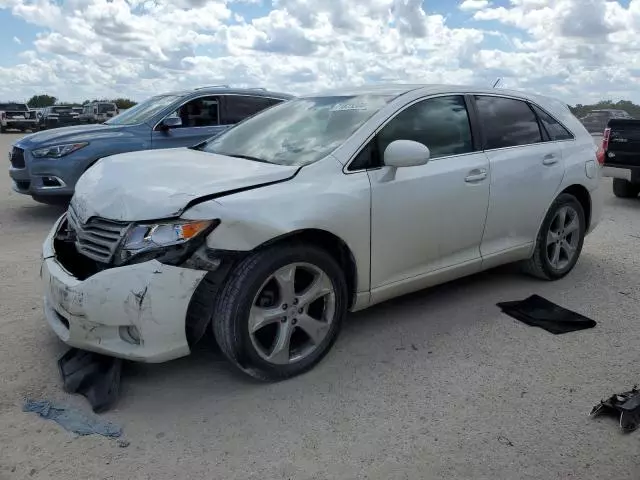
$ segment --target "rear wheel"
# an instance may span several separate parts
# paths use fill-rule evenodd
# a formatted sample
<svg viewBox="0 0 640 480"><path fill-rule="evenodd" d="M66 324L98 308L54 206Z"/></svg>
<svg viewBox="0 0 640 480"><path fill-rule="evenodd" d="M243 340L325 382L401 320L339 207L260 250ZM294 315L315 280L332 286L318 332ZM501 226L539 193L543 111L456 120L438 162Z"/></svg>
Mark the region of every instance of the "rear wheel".
<svg viewBox="0 0 640 480"><path fill-rule="evenodd" d="M564 277L573 269L579 258L583 245L586 228L584 209L578 200L570 194L560 194L550 208L542 224L536 240L534 255L524 263L524 271L536 277L547 280L555 280Z"/></svg>
<svg viewBox="0 0 640 480"><path fill-rule="evenodd" d="M347 288L343 273L335 260L323 250L310 246L288 244L275 246L255 252L242 261L230 275L217 301L213 317L214 333L222 351L232 362L246 373L262 380L278 380L297 375L312 368L327 354L337 337L347 309Z"/></svg>
<svg viewBox="0 0 640 480"><path fill-rule="evenodd" d="M640 186L623 179L615 178L613 180L613 192L616 197L623 198L633 198L637 197L640 192Z"/></svg>

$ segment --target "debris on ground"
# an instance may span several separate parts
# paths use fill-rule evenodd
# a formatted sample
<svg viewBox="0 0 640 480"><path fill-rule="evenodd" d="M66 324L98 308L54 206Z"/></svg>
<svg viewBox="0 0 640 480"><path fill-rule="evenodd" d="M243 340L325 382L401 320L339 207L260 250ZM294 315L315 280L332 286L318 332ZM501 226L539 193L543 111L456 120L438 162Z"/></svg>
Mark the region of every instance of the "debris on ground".
<svg viewBox="0 0 640 480"><path fill-rule="evenodd" d="M498 303L497 305L504 313L531 326L536 326L555 334L561 334L595 327L598 323L580 314L564 308L553 303L537 295L533 295L524 300Z"/></svg>
<svg viewBox="0 0 640 480"><path fill-rule="evenodd" d="M631 432L637 429L640 424L640 392L635 385L632 390L618 394L613 395L607 399L602 401L591 409L590 416L594 417L602 414L606 414L615 416L619 416L619 420L620 428L625 432Z"/></svg>
<svg viewBox="0 0 640 480"><path fill-rule="evenodd" d="M43 418L55 421L66 430L82 436L94 434L98 434L107 437L119 437L123 434L121 428L109 422L92 415L87 415L81 412L63 405L58 405L46 400L33 400L27 399L23 406L23 412L33 412L38 414Z"/></svg>
<svg viewBox="0 0 640 480"><path fill-rule="evenodd" d="M119 396L122 364L122 360L116 358L73 348L65 353L58 361L59 370L63 381L63 387L66 393L77 393L83 395L89 401L94 412L99 413L106 411L114 405Z"/></svg>

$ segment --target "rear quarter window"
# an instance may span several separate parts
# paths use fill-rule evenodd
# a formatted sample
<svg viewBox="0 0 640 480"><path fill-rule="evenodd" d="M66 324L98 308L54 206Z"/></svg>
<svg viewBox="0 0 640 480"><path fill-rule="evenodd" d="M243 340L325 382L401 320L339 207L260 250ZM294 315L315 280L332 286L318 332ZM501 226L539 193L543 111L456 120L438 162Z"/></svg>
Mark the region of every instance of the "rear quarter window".
<svg viewBox="0 0 640 480"><path fill-rule="evenodd" d="M534 105L532 107L540 120L551 141L570 140L574 138L573 134L569 131L553 117L538 107Z"/></svg>

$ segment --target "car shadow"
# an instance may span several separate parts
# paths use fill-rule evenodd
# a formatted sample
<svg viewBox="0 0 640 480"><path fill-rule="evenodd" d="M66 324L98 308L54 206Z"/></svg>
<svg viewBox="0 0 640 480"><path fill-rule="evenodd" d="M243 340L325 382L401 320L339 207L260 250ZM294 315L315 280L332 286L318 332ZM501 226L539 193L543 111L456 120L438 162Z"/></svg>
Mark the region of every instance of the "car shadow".
<svg viewBox="0 0 640 480"><path fill-rule="evenodd" d="M453 316L445 322L424 323L423 315L442 315L442 310L469 300L469 296L484 299L485 304L495 308L495 303L503 299L499 293L504 286L512 285L521 278L523 291L531 291L526 283L538 281L525 278L515 266L505 266L393 299L359 312L348 315L337 343L327 359L318 366L329 365L328 369L334 370L336 361L339 365L348 360L353 346L365 357L374 344L368 344L365 339L399 330L410 332L420 325L421 335L442 334L457 328L464 322L475 321L474 316ZM162 364L127 363L123 372L122 399L119 405L136 410L151 402L159 407L179 404L183 407L191 401L198 403L202 397L219 394L225 397L232 395L248 395L265 390L273 393L272 387L248 376L233 367L220 351L212 334L208 333L199 343L188 357ZM289 380L297 386L317 381L317 377L311 373ZM397 349L394 342L390 342L387 348L392 356ZM374 348L379 348L381 344L377 342ZM281 388L299 388L289 386Z"/></svg>

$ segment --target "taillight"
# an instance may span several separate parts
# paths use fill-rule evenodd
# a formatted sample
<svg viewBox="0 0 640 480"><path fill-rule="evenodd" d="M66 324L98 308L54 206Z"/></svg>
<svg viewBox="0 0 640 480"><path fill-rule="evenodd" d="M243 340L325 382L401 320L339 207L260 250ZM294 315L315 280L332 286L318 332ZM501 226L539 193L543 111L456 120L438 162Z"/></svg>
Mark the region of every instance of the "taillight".
<svg viewBox="0 0 640 480"><path fill-rule="evenodd" d="M599 146L596 153L596 157L598 162L600 166L603 166L605 162L605 150L600 146Z"/></svg>
<svg viewBox="0 0 640 480"><path fill-rule="evenodd" d="M604 131L602 145L602 149L606 152L608 149L611 131L611 128L606 128Z"/></svg>

